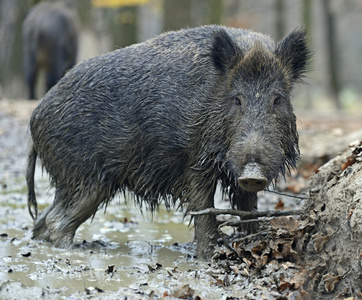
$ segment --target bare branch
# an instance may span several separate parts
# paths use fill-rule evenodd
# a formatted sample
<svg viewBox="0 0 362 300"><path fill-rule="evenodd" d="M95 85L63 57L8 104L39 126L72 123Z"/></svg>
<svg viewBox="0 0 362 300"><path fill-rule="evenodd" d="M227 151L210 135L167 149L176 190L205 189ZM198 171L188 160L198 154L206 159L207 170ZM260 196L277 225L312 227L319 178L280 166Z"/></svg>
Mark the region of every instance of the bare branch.
<svg viewBox="0 0 362 300"><path fill-rule="evenodd" d="M253 219L261 217L273 217L284 216L302 214L305 212L301 209L297 210L281 211L244 211L229 209L225 209L209 208L207 209L195 212L190 212L189 214L193 216L198 215L219 215L226 214L231 215L238 216L242 219Z"/></svg>
<svg viewBox="0 0 362 300"><path fill-rule="evenodd" d="M283 196L290 197L288 198L293 198L302 200L306 200L310 198L309 196L298 196L285 193L279 192L272 190L267 189L267 190L264 191L267 192L268 192L276 194Z"/></svg>

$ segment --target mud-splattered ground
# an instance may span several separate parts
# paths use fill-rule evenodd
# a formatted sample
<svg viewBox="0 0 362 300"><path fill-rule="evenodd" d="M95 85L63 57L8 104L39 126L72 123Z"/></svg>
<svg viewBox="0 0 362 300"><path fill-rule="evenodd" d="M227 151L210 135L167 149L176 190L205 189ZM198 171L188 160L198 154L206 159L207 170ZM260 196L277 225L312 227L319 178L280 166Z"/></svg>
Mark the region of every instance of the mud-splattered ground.
<svg viewBox="0 0 362 300"><path fill-rule="evenodd" d="M30 114L36 103L25 101L14 101L0 100L0 299L32 299L36 298L57 299L126 299L140 299L170 297L188 299L245 299L276 298L282 295L287 296L289 292L278 290L272 273L294 272L286 265L273 268L269 266L270 276L250 276L246 273L238 272L229 277L221 264L197 261L194 257L194 248L191 242L193 238L193 230L188 227L188 219L183 219L183 212L168 212L162 209L152 217L146 210L142 214L132 203L121 198L116 199L108 206L106 214L99 211L93 221L88 220L78 230L75 239L75 246L71 249L58 249L49 244L31 240L32 220L27 210L26 189L24 174L26 159L27 137L27 125ZM284 207L290 209L301 207L305 201L269 193L261 193L259 204L259 210L273 209L281 200ZM53 192L49 187L46 175L38 168L36 172L36 189L39 207L43 209L52 202ZM305 176L295 176L289 184L281 183L281 189L301 193L305 192L306 184L305 180ZM308 115L300 123L301 133L310 134L314 129L310 125ZM312 142L310 137L301 142L308 147ZM325 132L339 135L340 131L332 132L326 127ZM218 198L220 206L225 206L219 194ZM347 127L339 130L352 130Z"/></svg>

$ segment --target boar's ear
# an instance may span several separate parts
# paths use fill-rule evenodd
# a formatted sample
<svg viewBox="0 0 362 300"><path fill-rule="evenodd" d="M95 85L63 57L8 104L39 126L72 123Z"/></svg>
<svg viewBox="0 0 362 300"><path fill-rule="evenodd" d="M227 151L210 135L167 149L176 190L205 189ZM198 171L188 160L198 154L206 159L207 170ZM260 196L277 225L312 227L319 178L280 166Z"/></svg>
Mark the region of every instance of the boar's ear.
<svg viewBox="0 0 362 300"><path fill-rule="evenodd" d="M277 56L285 67L292 81L295 82L299 81L302 77L304 72L306 71L306 67L310 58L311 58L311 53L307 45L306 30L302 28L298 28L287 36L278 44L275 52Z"/></svg>
<svg viewBox="0 0 362 300"><path fill-rule="evenodd" d="M220 29L214 32L214 39L211 50L211 57L215 67L223 73L227 71L232 69L235 64L243 57L241 49L238 46L231 38L228 34L225 29Z"/></svg>

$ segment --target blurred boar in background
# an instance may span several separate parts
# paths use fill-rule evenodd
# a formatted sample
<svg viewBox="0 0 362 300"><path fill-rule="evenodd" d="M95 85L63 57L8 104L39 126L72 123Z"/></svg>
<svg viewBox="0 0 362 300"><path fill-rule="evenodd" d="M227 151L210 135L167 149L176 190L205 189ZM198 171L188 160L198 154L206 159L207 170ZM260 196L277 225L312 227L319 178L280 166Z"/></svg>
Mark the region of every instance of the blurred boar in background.
<svg viewBox="0 0 362 300"><path fill-rule="evenodd" d="M290 95L295 83L300 82L310 55L303 29L296 29L277 44L265 35L246 30L216 26L207 26L165 33L153 39L84 61L69 71L35 108L30 121L31 140L29 152L27 174L29 210L35 221L32 237L52 242L57 246L71 246L76 229L102 206L106 205L118 192L131 191L139 205L143 203L153 211L163 201L168 208L174 205L185 205L190 212L214 207L214 195L218 182L234 207L241 210L257 210L257 194L289 169L295 167L299 157L298 136ZM38 218L34 186L34 169L38 156L56 188L54 202ZM198 258L210 257L218 235L215 215L194 216Z"/></svg>
<svg viewBox="0 0 362 300"><path fill-rule="evenodd" d="M23 55L25 79L28 86L28 99L36 99L35 90L37 77L39 70L44 69L46 76L46 89L47 91L56 84L69 68L75 65L77 56L78 44L77 19L73 11L61 2L47 3L49 2L42 2L33 7L28 14L23 24Z"/></svg>

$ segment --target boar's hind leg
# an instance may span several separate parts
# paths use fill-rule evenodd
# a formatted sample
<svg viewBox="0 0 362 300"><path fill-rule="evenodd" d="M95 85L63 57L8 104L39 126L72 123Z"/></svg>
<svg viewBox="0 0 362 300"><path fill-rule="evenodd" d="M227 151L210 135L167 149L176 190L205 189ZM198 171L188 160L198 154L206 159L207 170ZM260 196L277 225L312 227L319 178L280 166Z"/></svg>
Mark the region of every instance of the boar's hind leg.
<svg viewBox="0 0 362 300"><path fill-rule="evenodd" d="M197 257L201 259L209 258L212 256L215 244L216 244L218 236L216 220L216 216L206 215L203 215L194 217L195 235L195 239L197 246ZM189 205L189 210L194 211L198 211L214 207L214 195L216 188L216 183L213 187L206 192L204 189L198 189L193 196Z"/></svg>
<svg viewBox="0 0 362 300"><path fill-rule="evenodd" d="M35 222L33 233L33 238L44 240L51 242L57 247L68 247L72 245L74 236L77 229L80 225L93 215L95 214L101 202L105 201L105 194L102 192L92 191L85 195L81 194L70 195L65 191L56 188L54 203L45 210Z"/></svg>

